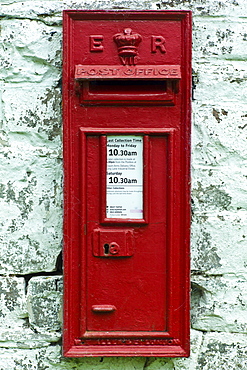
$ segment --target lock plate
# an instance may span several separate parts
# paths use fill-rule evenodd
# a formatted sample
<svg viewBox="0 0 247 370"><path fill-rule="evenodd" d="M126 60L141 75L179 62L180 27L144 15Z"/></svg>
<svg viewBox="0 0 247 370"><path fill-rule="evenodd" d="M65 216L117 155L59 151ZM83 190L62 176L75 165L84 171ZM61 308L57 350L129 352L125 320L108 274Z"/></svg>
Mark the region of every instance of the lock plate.
<svg viewBox="0 0 247 370"><path fill-rule="evenodd" d="M93 255L97 257L104 257L108 258L113 257L115 258L120 257L129 257L133 255L134 243L134 238L133 229L121 229L115 230L109 229L105 230L98 228L93 230L92 237L92 243Z"/></svg>

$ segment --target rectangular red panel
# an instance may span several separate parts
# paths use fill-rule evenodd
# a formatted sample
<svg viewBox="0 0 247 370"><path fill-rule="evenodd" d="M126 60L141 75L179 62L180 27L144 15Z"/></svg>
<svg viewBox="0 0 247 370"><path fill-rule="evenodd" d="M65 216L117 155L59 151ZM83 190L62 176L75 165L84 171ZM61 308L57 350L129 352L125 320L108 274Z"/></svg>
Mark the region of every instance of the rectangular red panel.
<svg viewBox="0 0 247 370"><path fill-rule="evenodd" d="M190 220L189 195L190 143L191 13L186 11L148 11L144 12L124 11L64 11L64 63L63 86L64 138L64 277L65 281L64 304L64 355L70 357L93 356L189 356L189 228Z"/></svg>
<svg viewBox="0 0 247 370"><path fill-rule="evenodd" d="M157 65L153 66L151 65L127 66L129 67L118 65L113 66L105 65L95 65L91 66L85 65L76 65L75 70L75 80L84 80L91 79L89 80L102 79L154 79L158 80L165 79L180 79L181 77L180 65Z"/></svg>
<svg viewBox="0 0 247 370"><path fill-rule="evenodd" d="M87 260L87 315L88 321L84 331L129 331L166 331L166 296L167 292L166 283L166 222L167 176L168 171L167 148L167 136L150 136L150 143L151 149L150 162L155 180L155 188L150 189L150 195L148 202L152 208L152 224L134 230L133 238L136 243L132 257L124 256L116 261L117 254L113 254L107 261L103 258L96 260L92 253L88 253ZM95 194L100 194L100 170L98 153L99 137L95 136L87 136L87 151L86 156L90 158L87 162L88 186L87 196L88 220L88 228L87 232L88 238L87 245L90 245L90 239L95 232L106 233L108 229L102 226L100 230L96 228L99 224L99 213L95 204ZM112 304L117 307L113 315L95 315L91 307L96 304ZM125 235L121 229L123 236L109 235L109 244L114 243L121 245L125 243ZM120 218L115 224L115 231L119 230ZM129 224L124 230L131 232L132 228ZM161 250L157 254L158 245L162 245ZM163 157L162 164L158 159ZM162 166L162 177L159 172ZM136 222L128 220L128 224ZM150 265L150 259L154 262ZM106 241L106 237L101 238Z"/></svg>

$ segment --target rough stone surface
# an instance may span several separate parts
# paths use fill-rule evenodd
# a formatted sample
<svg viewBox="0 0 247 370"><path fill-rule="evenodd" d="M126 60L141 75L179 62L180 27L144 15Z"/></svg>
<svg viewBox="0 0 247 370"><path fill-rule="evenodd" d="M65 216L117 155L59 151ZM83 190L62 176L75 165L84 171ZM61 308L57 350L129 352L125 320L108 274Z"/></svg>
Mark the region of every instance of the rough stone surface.
<svg viewBox="0 0 247 370"><path fill-rule="evenodd" d="M60 369L65 370L106 370L110 369L119 370L143 370L145 362L145 358L123 358L119 357L113 358L100 358L68 359L61 358L61 349L59 345L46 348L28 350L22 349L7 349L9 350L2 349L0 352L0 370L8 370L12 369L19 370L56 370Z"/></svg>
<svg viewBox="0 0 247 370"><path fill-rule="evenodd" d="M29 318L29 322L31 326L36 332L43 333L58 331L61 329L62 315L62 276L45 276L43 277L33 277L29 282L27 292L27 303Z"/></svg>
<svg viewBox="0 0 247 370"><path fill-rule="evenodd" d="M26 82L47 84L51 85L51 83L60 79L61 57L61 27L53 26L48 26L35 20L23 19L5 19L1 21L0 52L0 79L4 79L5 82L23 83ZM21 7L23 3L19 3Z"/></svg>
<svg viewBox="0 0 247 370"><path fill-rule="evenodd" d="M246 46L247 42L246 33L246 20L244 19L240 22L234 19L215 19L213 23L210 18L203 18L195 25L194 30L195 50L194 55L198 58L205 60L209 58L220 60L241 61L246 59Z"/></svg>
<svg viewBox="0 0 247 370"><path fill-rule="evenodd" d="M0 277L0 327L1 329L10 327L20 321L20 319L27 317L27 313L25 293L25 282L23 278L11 277Z"/></svg>
<svg viewBox="0 0 247 370"><path fill-rule="evenodd" d="M209 332L211 331L243 333L247 334L247 317L246 313L247 309L247 275L239 275L238 277L234 274L231 275L217 276L213 278L212 277L192 276L192 297L191 301L192 311L192 328Z"/></svg>
<svg viewBox="0 0 247 370"><path fill-rule="evenodd" d="M56 1L50 0L33 2L29 0L20 1L6 0L2 0L2 13L4 16L21 17L34 19L38 19L48 24L61 23L61 11L64 9L142 9L188 9L192 10L195 16L217 16L215 17L224 16L240 17L245 14L246 6L245 0L178 0L163 0L159 1L135 0L117 0L113 1L105 0L99 0L93 1L87 0L83 1L73 0Z"/></svg>
<svg viewBox="0 0 247 370"><path fill-rule="evenodd" d="M61 250L62 230L62 171L61 148L61 115L60 110L61 94L60 89L49 88L44 86L34 89L32 84L16 85L12 84L5 84L2 93L2 112L3 120L0 130L0 165L2 169L0 184L0 208L2 232L0 236L2 247L0 253L0 273L17 273L26 274L31 272L48 271L55 270L57 256Z"/></svg>
<svg viewBox="0 0 247 370"><path fill-rule="evenodd" d="M209 333L211 334L206 334L204 340L196 369L197 370L216 370L242 369L242 370L246 369L246 363L247 355L246 351L247 343L247 335L241 335L222 333Z"/></svg>
<svg viewBox="0 0 247 370"><path fill-rule="evenodd" d="M151 0L44 0L1 0L0 13L1 24L0 35L0 273L0 370L213 370L246 369L247 365L247 290L247 108L247 35L246 0ZM62 285L61 268L58 263L62 240L62 164L61 117L62 13L63 9L171 9L190 9L193 13L193 64L194 84L192 152L192 269L191 358L172 359L158 358L104 358L64 359L61 354L61 331Z"/></svg>
<svg viewBox="0 0 247 370"><path fill-rule="evenodd" d="M226 274L230 273L235 274L242 273L246 274L247 260L246 235L246 226L247 212L245 211L232 212L226 211L196 215L192 224L192 269L199 272L210 274Z"/></svg>
<svg viewBox="0 0 247 370"><path fill-rule="evenodd" d="M2 92L2 105L4 120L0 131L5 135L5 146L13 146L24 142L39 148L40 147L58 150L58 156L61 152L60 146L61 140L61 92L60 88L49 87L38 84L34 90L34 85L29 83L19 86L12 83L6 84ZM52 84L55 81L51 80Z"/></svg>
<svg viewBox="0 0 247 370"><path fill-rule="evenodd" d="M0 347L5 348L36 348L48 346L51 342L56 342L60 339L61 315L61 300L62 280L60 276L54 276L50 277L44 277L32 278L29 284L27 296L26 293L26 283L23 277L0 277ZM38 286L40 288L37 293Z"/></svg>
<svg viewBox="0 0 247 370"><path fill-rule="evenodd" d="M224 16L238 17L242 15L246 8L245 0L235 1L237 0L194 0L164 0L156 2L157 7L161 9L165 8L166 9L189 9L193 11L194 16L200 16L204 17L209 16L219 17Z"/></svg>
<svg viewBox="0 0 247 370"><path fill-rule="evenodd" d="M16 146L6 147L0 149L0 164L2 168L2 177L0 181L0 212L1 216L0 223L2 231L0 235L1 244L0 257L0 272L14 274L27 274L32 272L49 271L55 270L57 257L61 249L61 227L62 223L61 194L62 185L61 180L61 159L59 158L57 150L50 150L44 147L34 147L27 142L24 132L22 142L22 135L18 133L16 139Z"/></svg>
<svg viewBox="0 0 247 370"><path fill-rule="evenodd" d="M210 181L213 174L216 170L224 172L224 176L227 176L227 172L233 171L241 173L245 177L244 166L246 163L246 148L245 144L246 138L247 111L246 106L236 102L236 103L224 101L226 98L221 97L223 101L220 105L211 104L211 99L207 102L198 102L194 104L195 112L195 125L193 131L193 140L194 150L193 165L195 169L204 167L204 168L212 171L208 173L208 181ZM232 181L224 186L240 186L237 181L234 184L234 177L230 180L230 172L226 180ZM232 89L233 97L232 101L235 99L236 89ZM241 96L241 89L239 89L238 95ZM240 189L233 188L233 192ZM243 187L246 183L242 181ZM243 96L245 90L243 86ZM194 183L197 178L193 179ZM212 89L211 85L208 89ZM230 85L231 89L234 86ZM230 95L228 100L231 100ZM224 184L224 177L222 181Z"/></svg>
<svg viewBox="0 0 247 370"><path fill-rule="evenodd" d="M146 363L144 370L195 370L198 362L198 358L200 351L201 343L202 345L203 334L195 330L191 330L191 354L189 358L168 359L162 358L149 358Z"/></svg>
<svg viewBox="0 0 247 370"><path fill-rule="evenodd" d="M61 338L61 334L57 332L50 332L47 334L42 334L38 333L31 328L29 324L28 319L21 322L16 321L10 325L8 329L0 328L0 349L1 347L0 354L3 348L8 349L33 349L47 347L54 343L58 343ZM0 358L0 367L1 365L1 356Z"/></svg>

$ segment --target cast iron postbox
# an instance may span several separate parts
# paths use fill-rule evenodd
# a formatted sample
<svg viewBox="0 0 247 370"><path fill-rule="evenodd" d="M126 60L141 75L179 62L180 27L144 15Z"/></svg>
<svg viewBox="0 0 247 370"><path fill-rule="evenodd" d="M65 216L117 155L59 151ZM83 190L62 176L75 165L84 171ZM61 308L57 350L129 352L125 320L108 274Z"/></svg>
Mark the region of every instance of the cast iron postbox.
<svg viewBox="0 0 247 370"><path fill-rule="evenodd" d="M189 205L191 54L191 13L186 11L64 11L63 111L64 117L64 276L65 282L64 305L64 355L72 357L90 356L189 356L189 241L190 209Z"/></svg>

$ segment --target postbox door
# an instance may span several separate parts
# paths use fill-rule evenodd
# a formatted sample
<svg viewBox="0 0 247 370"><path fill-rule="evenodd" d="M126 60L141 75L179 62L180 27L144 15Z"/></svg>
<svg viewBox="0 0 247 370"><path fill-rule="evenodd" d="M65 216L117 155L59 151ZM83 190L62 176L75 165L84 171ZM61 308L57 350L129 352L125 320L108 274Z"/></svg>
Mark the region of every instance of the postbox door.
<svg viewBox="0 0 247 370"><path fill-rule="evenodd" d="M171 172L168 150L170 143L168 134L161 133L157 135L142 135L136 136L123 134L118 136L108 135L118 142L123 138L130 141L137 137L144 142L145 150L140 153L143 157L141 176L143 180L140 192L135 191L138 187L137 180L133 183L121 172L121 168L125 168L125 164L131 163L135 167L135 159L139 153L124 149L127 158L123 158L124 154L118 158L114 164L110 163L111 169L115 166L118 170L112 172L115 183L112 189L107 189L102 182L106 182L104 166L100 160L101 154L107 148L102 148L102 139L100 135L86 135L87 179L87 320L86 329L90 331L165 331L167 327L166 319L167 315L167 245L169 230L167 217ZM137 196L141 195L143 212L143 219L135 218L135 212L131 218L119 211L114 218L105 221L101 214L105 211L99 208L104 205L105 191L117 192L116 204L112 206L115 212L121 207L121 198L127 193L126 203L134 203ZM120 151L119 147L117 143L114 150ZM134 157L130 159L132 152ZM148 167L144 172L144 166ZM96 199L100 200L97 205ZM139 220L144 223L138 224Z"/></svg>

